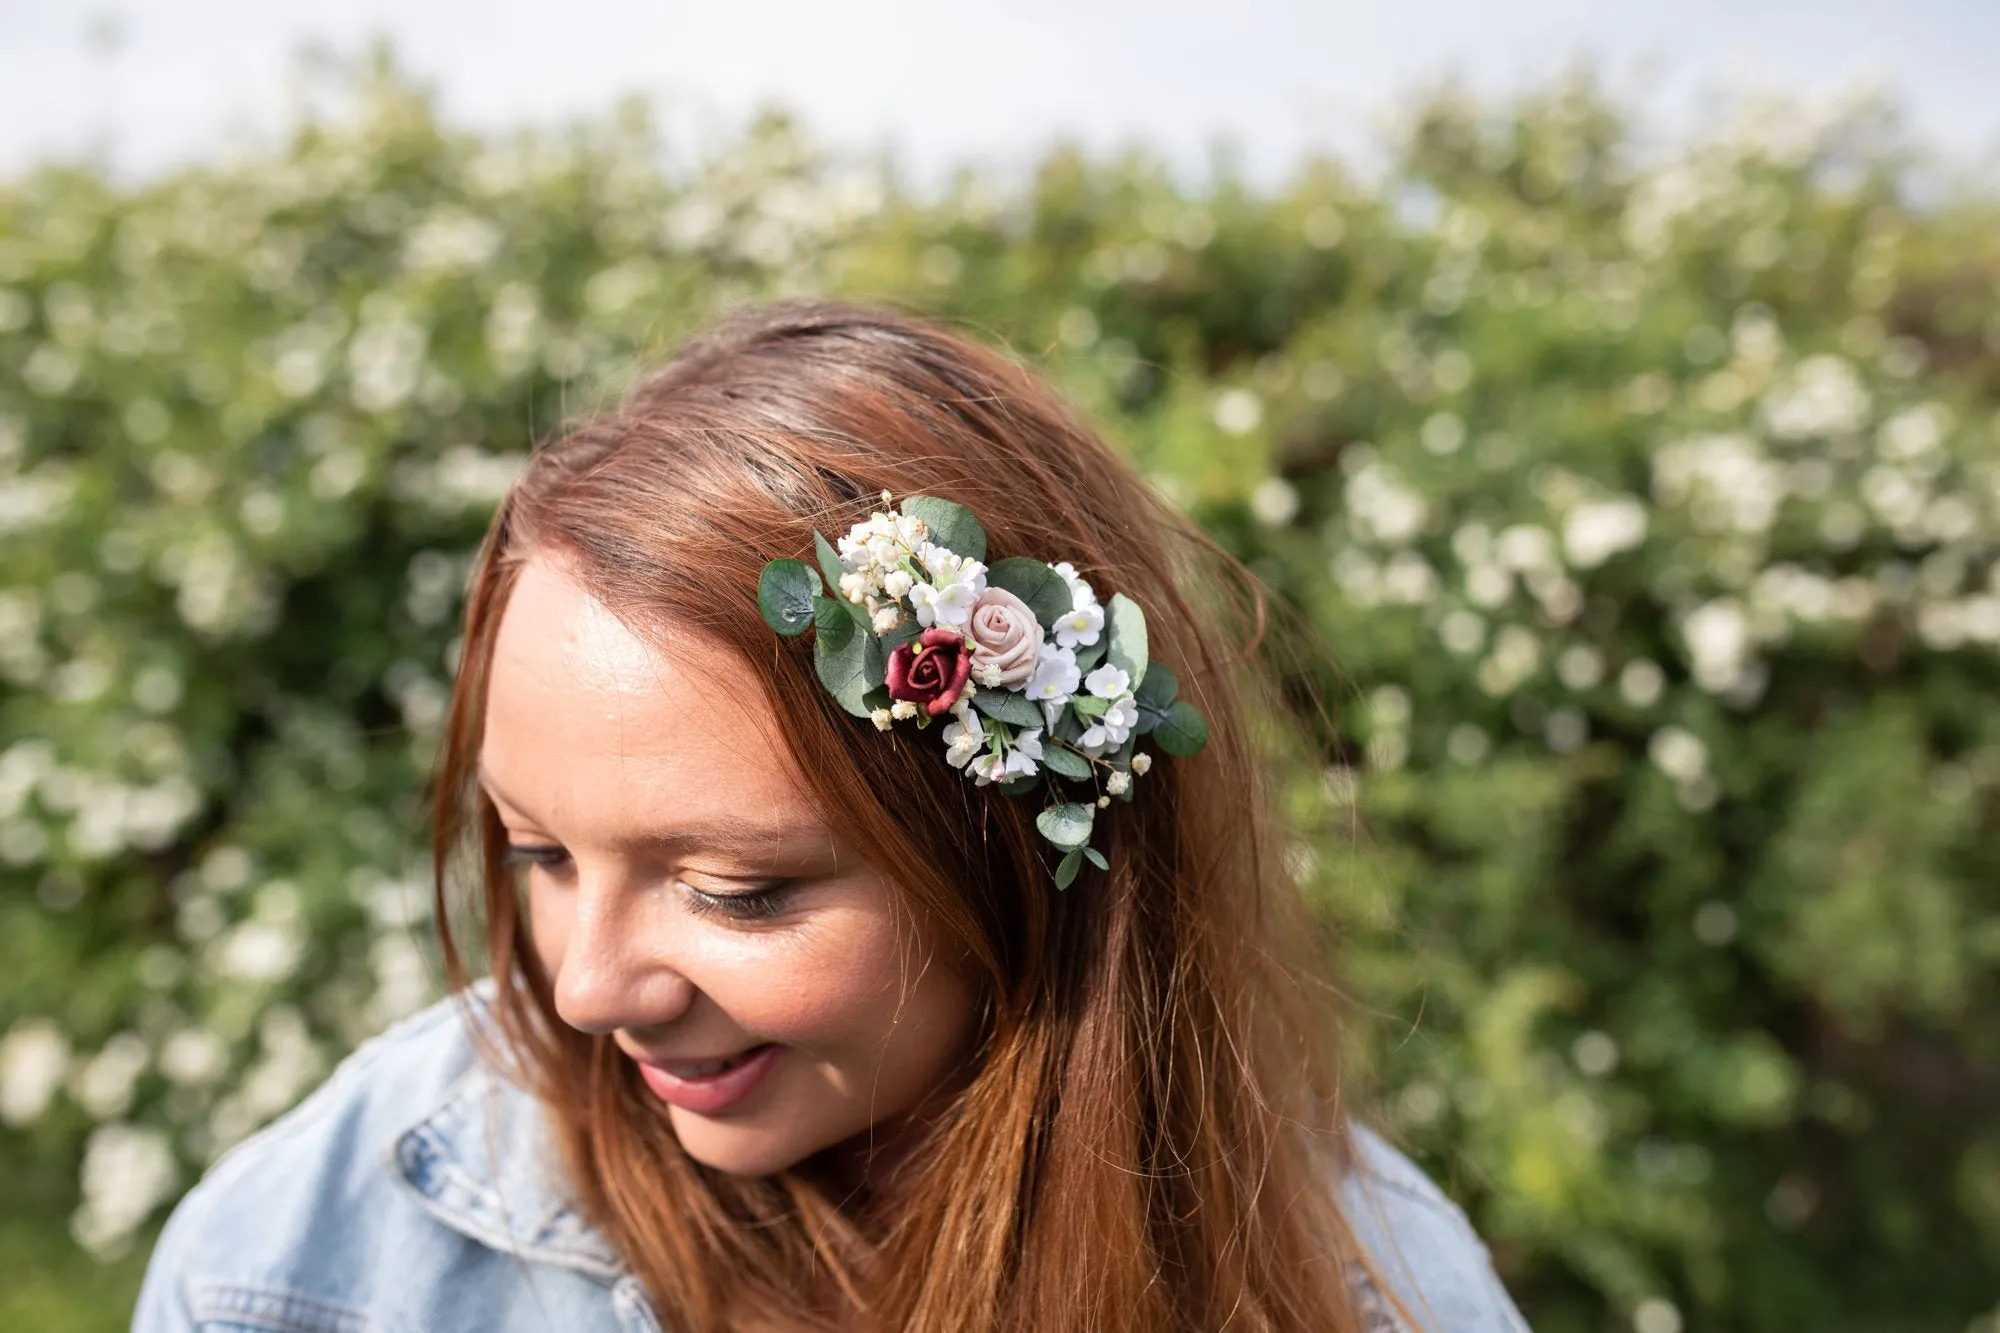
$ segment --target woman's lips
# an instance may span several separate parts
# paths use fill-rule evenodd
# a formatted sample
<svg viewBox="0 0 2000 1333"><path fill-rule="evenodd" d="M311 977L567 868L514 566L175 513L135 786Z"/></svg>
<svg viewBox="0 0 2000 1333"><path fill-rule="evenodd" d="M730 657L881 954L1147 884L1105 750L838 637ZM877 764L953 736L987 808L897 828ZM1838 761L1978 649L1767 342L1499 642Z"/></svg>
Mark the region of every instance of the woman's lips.
<svg viewBox="0 0 2000 1333"><path fill-rule="evenodd" d="M674 1107L703 1115L719 1114L747 1098L764 1079L782 1048L775 1044L767 1043L744 1052L726 1068L692 1077L678 1075L662 1065L638 1062L642 1078L653 1093Z"/></svg>

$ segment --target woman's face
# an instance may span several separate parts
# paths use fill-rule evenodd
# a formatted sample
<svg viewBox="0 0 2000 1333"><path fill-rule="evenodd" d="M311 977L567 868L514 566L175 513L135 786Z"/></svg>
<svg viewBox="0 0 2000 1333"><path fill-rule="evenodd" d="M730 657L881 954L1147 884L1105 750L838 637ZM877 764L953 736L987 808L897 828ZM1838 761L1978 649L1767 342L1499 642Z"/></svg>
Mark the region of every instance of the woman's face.
<svg viewBox="0 0 2000 1333"><path fill-rule="evenodd" d="M690 634L662 653L634 634L556 564L538 557L525 566L503 616L492 663L481 764L482 780L506 827L514 861L527 866L532 932L562 1019L580 1031L610 1035L664 1104L681 1143L693 1159L732 1174L767 1175L835 1145L877 1146L944 1084L965 1053L974 1025L974 996L885 882L824 820L804 791L761 690L743 686L746 664L726 650Z"/></svg>

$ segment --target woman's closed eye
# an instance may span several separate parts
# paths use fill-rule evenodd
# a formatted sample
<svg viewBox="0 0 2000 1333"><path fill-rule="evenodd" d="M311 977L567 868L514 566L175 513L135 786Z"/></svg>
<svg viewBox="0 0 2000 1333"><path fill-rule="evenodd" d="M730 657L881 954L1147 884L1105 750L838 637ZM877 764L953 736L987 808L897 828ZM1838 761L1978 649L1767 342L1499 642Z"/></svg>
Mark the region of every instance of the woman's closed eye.
<svg viewBox="0 0 2000 1333"><path fill-rule="evenodd" d="M513 844L509 843L500 862L505 869L516 869L527 866L558 867L567 862L569 858L565 849L559 845L549 844Z"/></svg>
<svg viewBox="0 0 2000 1333"><path fill-rule="evenodd" d="M704 890L682 881L681 886L688 895L690 908L698 914L718 914L741 920L767 920L783 914L792 903L796 880L773 879L726 891Z"/></svg>
<svg viewBox="0 0 2000 1333"><path fill-rule="evenodd" d="M742 887L709 889L699 888L683 880L676 881L687 897L691 909L698 914L717 914L741 920L766 920L780 915L790 906L797 880L775 878L761 881L742 881ZM551 871L560 871L570 863L569 853L559 844L508 844L501 863L507 869L538 867Z"/></svg>

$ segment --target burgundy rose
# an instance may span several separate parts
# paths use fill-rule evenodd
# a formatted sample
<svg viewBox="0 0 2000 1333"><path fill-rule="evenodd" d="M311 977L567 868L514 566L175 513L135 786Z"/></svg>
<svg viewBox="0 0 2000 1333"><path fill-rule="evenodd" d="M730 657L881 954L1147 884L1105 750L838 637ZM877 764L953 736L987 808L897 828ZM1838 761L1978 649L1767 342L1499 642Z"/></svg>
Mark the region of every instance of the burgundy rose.
<svg viewBox="0 0 2000 1333"><path fill-rule="evenodd" d="M886 671L887 690L892 699L905 700L921 705L929 716L936 716L949 710L957 700L972 669L972 656L959 632L944 628L926 629L915 643L898 646L890 656Z"/></svg>

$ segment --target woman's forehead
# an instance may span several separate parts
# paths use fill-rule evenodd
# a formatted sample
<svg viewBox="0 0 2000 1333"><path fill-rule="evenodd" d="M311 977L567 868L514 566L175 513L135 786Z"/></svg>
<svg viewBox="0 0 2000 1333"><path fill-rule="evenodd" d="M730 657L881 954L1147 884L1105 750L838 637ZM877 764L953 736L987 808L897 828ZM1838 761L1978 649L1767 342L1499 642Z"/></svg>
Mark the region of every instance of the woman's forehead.
<svg viewBox="0 0 2000 1333"><path fill-rule="evenodd" d="M502 617L489 674L481 766L498 790L528 806L592 806L605 817L629 806L673 813L700 824L732 809L748 814L811 819L814 815L762 688L740 655L700 635L679 636L665 652L625 624L579 582L553 562L537 558L523 566Z"/></svg>

